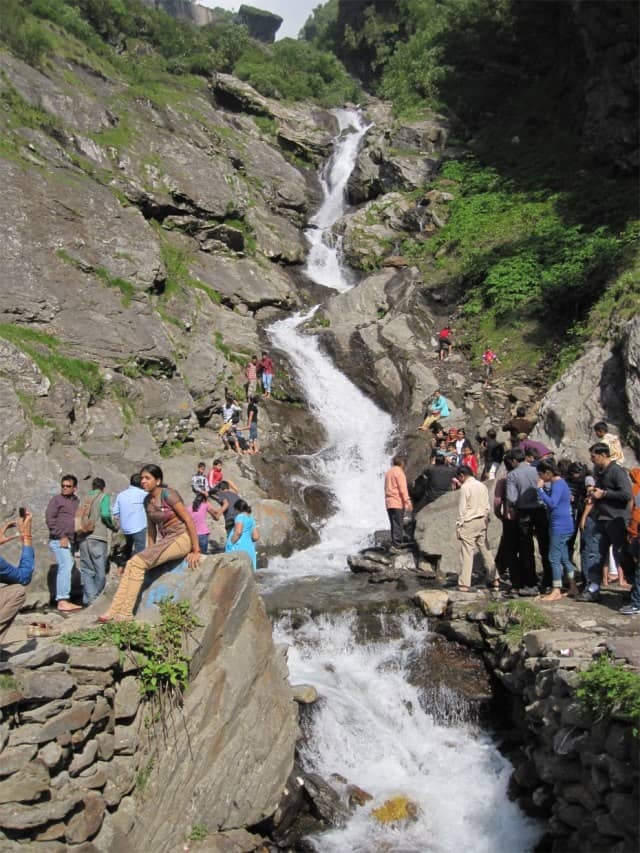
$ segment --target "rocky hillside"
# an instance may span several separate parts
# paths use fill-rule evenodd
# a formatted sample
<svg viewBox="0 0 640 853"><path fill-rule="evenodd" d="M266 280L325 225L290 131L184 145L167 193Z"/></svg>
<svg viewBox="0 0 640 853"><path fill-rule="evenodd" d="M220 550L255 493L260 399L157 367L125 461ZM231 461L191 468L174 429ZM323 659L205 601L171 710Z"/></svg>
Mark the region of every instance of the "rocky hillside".
<svg viewBox="0 0 640 853"><path fill-rule="evenodd" d="M5 413L0 441L5 514L27 502L40 518L63 470L77 473L83 486L95 474L105 478L109 492L119 490L142 461L163 457L170 481L184 490L197 457L210 458L219 451L215 413L227 389L240 394L246 360L269 343L264 330L272 320L310 301L311 287L301 273L306 251L302 230L319 199L317 171L329 154L336 127L332 113L308 103L285 106L225 73L212 78L158 74L137 85L67 32L63 49L32 65L7 50L0 51L0 166L4 191L0 203L5 251L0 306L0 387ZM365 111L372 124L348 187L353 208L336 227L348 261L363 274L360 286L346 294L312 293L326 305L309 324L349 375L414 434L427 396L440 384L454 404L454 417L477 429L496 422L516 400L531 405L544 391L545 375L514 359L492 393L484 394L465 345L444 367L434 360L434 332L465 300L459 267L418 262L410 247L420 244L444 259L456 255L450 242L434 243L465 196L464 182L443 178L441 164L466 154L450 140L449 120L433 112L413 121L396 119L389 103L369 99ZM257 507L272 550L286 549L314 535L305 518L327 512L326 496L295 491L296 452L314 450L323 438L309 422L302 394L288 375L286 353L277 353L276 397L262 408L263 456L227 465ZM602 362L616 352L619 392L600 395L588 414L609 416L631 436L638 431L636 326L596 354L579 399L594 401L594 387L613 388L602 376ZM550 402L544 409L547 434L560 443L574 429L570 425L560 430ZM61 39L62 32L51 24L50 39ZM412 438L418 461L423 447Z"/></svg>

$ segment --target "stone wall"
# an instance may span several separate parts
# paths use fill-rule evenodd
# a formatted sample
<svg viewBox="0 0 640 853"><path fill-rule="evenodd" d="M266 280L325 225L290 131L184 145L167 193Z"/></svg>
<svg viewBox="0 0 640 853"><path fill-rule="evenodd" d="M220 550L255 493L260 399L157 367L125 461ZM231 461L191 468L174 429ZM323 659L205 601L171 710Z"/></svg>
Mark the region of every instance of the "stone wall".
<svg viewBox="0 0 640 853"><path fill-rule="evenodd" d="M156 578L144 592L136 617L147 622L157 621L158 594L189 601L200 625L187 641L191 678L182 705L160 715L158 707L142 701L137 662L111 646L72 648L59 639L29 640L0 663L0 849L61 850L90 840L94 851L124 850L161 853L180 849L196 827L212 838L219 832L235 838L240 830L269 818L276 810L293 767L298 720L284 655L273 644L270 622L257 589L247 555L239 554L205 558L198 571L171 571ZM88 612L76 618L87 621L96 615Z"/></svg>
<svg viewBox="0 0 640 853"><path fill-rule="evenodd" d="M121 662L118 650L111 646L93 648L64 646L58 642L42 646L32 640L30 649L1 664L0 708L3 716L0 731L0 850L13 849L13 842L30 841L29 849L62 850L97 836L108 814L112 833L126 834L132 826L134 811L132 793L144 765L148 745L144 723L146 711L136 673L138 667L132 659Z"/></svg>
<svg viewBox="0 0 640 853"><path fill-rule="evenodd" d="M504 615L456 593L437 590L419 592L416 598L428 615L445 614L434 626L435 630L482 653L488 669L505 691L497 690L503 723L510 742L508 751L515 768L511 781L511 794L527 812L545 820L547 833L545 849L559 853L576 850L628 852L638 850L639 755L640 739L633 734L634 722L623 718L597 718L576 696L578 673L590 664L595 656L609 650L621 665L627 663L626 654L632 655L637 639L603 640L591 631L539 630L526 632L522 639L510 638L505 632L514 624Z"/></svg>

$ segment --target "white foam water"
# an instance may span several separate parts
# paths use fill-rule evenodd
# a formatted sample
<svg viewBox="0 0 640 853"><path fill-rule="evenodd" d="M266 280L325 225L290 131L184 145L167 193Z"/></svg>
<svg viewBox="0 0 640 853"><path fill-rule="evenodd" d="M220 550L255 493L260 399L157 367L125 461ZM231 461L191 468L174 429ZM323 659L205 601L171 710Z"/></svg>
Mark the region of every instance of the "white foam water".
<svg viewBox="0 0 640 853"><path fill-rule="evenodd" d="M293 643L288 660L292 683L312 683L322 698L313 710L310 735L302 749L303 764L328 779L336 773L369 792L374 800L356 809L346 826L309 839L321 853L373 853L459 853L466 850L475 853L529 853L542 835L540 825L527 817L507 798L507 784L512 768L487 735L470 723L461 722L458 710L453 708L447 725L442 723L442 711L431 713L418 689L407 682L407 658L425 643L424 621L416 626L409 617L403 621L401 638L363 645L355 641L355 616L338 616L309 620L293 634L284 619L274 628L277 641ZM417 818L401 825L382 825L372 815L372 811L394 796L406 796L418 806Z"/></svg>
<svg viewBox="0 0 640 853"><path fill-rule="evenodd" d="M342 264L341 238L332 233L332 227L346 210L345 194L346 184L355 164L360 144L369 127L364 121L360 113L353 110L338 109L333 111L337 119L340 132L334 144L334 151L324 168L320 177L323 194L323 201L318 211L310 220L311 227L305 232L310 245L306 273L314 282L336 290L345 290L352 286L353 280Z"/></svg>

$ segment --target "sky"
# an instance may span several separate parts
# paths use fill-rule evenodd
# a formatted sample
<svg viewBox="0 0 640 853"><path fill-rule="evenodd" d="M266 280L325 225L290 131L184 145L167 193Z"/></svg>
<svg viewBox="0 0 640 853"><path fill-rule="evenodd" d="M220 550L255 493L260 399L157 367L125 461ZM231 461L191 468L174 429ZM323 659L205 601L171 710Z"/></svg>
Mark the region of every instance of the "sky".
<svg viewBox="0 0 640 853"><path fill-rule="evenodd" d="M322 5L326 0L244 0L245 4L278 14L283 18L283 23L275 36L277 40L286 37L296 38L312 10L317 6ZM243 3L243 0L195 0L202 5L213 7L219 7L236 12Z"/></svg>

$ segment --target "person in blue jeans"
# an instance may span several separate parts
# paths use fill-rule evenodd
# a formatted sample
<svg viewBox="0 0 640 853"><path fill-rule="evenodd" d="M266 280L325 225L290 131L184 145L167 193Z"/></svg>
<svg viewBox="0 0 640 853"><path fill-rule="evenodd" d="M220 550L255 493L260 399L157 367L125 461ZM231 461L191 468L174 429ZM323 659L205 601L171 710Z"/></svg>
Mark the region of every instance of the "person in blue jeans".
<svg viewBox="0 0 640 853"><path fill-rule="evenodd" d="M70 602L71 582L71 575L74 562L75 530L75 522L76 512L79 507L79 501L76 493L78 480L74 475L66 474L61 479L61 492L51 499L47 507L45 516L49 534L49 546L57 563L56 592L57 609L62 612L69 612L79 610L81 606Z"/></svg>
<svg viewBox="0 0 640 853"><path fill-rule="evenodd" d="M129 487L116 495L111 511L115 526L125 535L125 556L126 560L144 550L147 544L147 516L144 505L144 501L147 493L141 488L141 482L140 473L131 475Z"/></svg>
<svg viewBox="0 0 640 853"><path fill-rule="evenodd" d="M16 615L24 603L26 595L25 588L30 582L33 574L35 563L34 551L32 545L32 515L27 511L22 518L5 523L0 530L0 546L18 537L6 533L11 528L17 528L19 538L22 540L22 550L19 563L16 567L0 556L0 641L3 640Z"/></svg>
<svg viewBox="0 0 640 853"><path fill-rule="evenodd" d="M574 532L574 521L571 509L571 494L567 483L561 476L559 470L554 463L543 460L538 465L538 496L549 511L549 550L548 555L552 573L552 591L540 599L544 602L553 602L561 599L563 572L565 572L569 581L569 595L575 595L577 591L575 580L575 567L570 558L568 546Z"/></svg>

